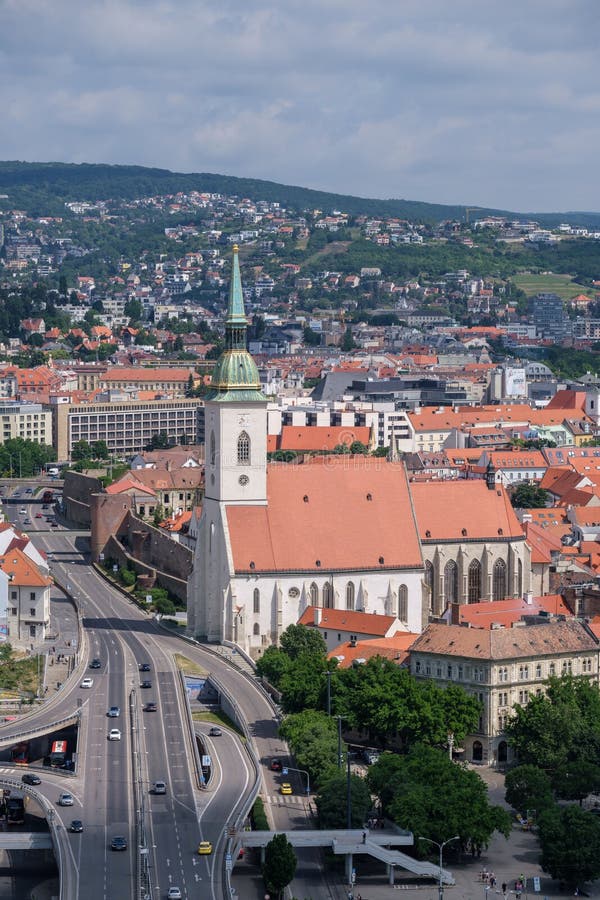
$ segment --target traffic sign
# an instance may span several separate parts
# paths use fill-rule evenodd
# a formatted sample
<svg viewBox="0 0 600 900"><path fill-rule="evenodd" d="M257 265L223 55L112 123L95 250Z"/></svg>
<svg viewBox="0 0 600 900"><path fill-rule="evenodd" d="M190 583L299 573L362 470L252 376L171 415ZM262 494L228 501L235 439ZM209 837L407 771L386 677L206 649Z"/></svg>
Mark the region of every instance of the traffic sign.
<svg viewBox="0 0 600 900"><path fill-rule="evenodd" d="M202 758L201 765L204 767L210 767L211 765L211 757L208 755L203 755Z"/></svg>
<svg viewBox="0 0 600 900"><path fill-rule="evenodd" d="M282 775L286 776L287 774L288 776L288 771L289 771L287 767L283 767L282 770Z"/></svg>

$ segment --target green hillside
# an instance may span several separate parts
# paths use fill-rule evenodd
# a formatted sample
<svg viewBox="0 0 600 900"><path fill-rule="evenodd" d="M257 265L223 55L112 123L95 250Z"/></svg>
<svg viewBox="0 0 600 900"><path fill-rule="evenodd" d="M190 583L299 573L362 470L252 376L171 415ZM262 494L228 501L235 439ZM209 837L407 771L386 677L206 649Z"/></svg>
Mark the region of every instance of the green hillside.
<svg viewBox="0 0 600 900"><path fill-rule="evenodd" d="M64 209L64 202L71 200L133 199L138 197L194 190L246 197L255 200L277 201L296 210L319 209L326 213L338 209L353 215L366 214L395 216L417 222L434 223L446 219L464 220L466 207L427 203L398 199L381 200L342 195L255 179L204 173L182 174L163 169L121 165L91 164L39 163L13 161L0 162L0 194L8 194L8 200L0 201L0 207L22 208L33 214L52 214ZM561 221L600 227L600 213L527 214L546 224L555 224ZM481 208L479 214L502 214L503 211ZM476 213L472 206L469 214L472 221Z"/></svg>

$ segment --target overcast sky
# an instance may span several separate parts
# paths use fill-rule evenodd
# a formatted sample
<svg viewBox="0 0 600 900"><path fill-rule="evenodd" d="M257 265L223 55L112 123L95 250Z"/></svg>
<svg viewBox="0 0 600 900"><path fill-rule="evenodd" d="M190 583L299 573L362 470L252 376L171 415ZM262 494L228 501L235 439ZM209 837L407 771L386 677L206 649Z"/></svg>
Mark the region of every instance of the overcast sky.
<svg viewBox="0 0 600 900"><path fill-rule="evenodd" d="M598 74L600 3L594 0L237 0L0 0L0 158L36 161L135 163L185 172L207 172L259 178L353 195L499 207L523 211L600 210L600 81Z"/></svg>

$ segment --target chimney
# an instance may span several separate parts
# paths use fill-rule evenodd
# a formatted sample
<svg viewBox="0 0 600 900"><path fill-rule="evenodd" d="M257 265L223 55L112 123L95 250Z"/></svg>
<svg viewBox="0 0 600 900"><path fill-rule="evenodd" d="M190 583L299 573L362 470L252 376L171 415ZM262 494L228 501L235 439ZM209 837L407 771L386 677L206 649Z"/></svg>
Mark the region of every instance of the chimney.
<svg viewBox="0 0 600 900"><path fill-rule="evenodd" d="M451 603L451 615L450 624L455 625L460 625L460 603Z"/></svg>
<svg viewBox="0 0 600 900"><path fill-rule="evenodd" d="M533 603L533 592L531 591L526 591L524 595L524 599L527 605L532 605Z"/></svg>
<svg viewBox="0 0 600 900"><path fill-rule="evenodd" d="M349 644L350 647L352 648L356 647L356 645L357 643L355 638L351 638Z"/></svg>
<svg viewBox="0 0 600 900"><path fill-rule="evenodd" d="M313 608L314 616L314 624L317 628L320 626L322 617L322 608L316 606Z"/></svg>

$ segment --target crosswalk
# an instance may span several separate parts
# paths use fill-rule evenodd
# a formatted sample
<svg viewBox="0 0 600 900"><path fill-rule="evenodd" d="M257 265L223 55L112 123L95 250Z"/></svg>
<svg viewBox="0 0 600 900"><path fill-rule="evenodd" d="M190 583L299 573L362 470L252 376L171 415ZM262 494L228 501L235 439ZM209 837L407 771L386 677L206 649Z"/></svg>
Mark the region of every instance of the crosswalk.
<svg viewBox="0 0 600 900"><path fill-rule="evenodd" d="M264 798L267 803L274 805L281 806L290 804L295 805L304 805L306 802L306 797L299 795L282 795L278 793L271 795L266 795Z"/></svg>

